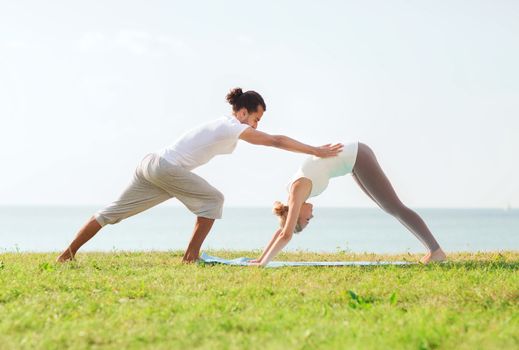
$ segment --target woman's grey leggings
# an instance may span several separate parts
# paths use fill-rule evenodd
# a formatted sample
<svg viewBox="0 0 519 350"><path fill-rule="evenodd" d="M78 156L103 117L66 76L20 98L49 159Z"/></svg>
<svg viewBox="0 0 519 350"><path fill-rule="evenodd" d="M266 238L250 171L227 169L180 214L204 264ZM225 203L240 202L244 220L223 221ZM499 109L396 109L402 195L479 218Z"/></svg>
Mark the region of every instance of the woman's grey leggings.
<svg viewBox="0 0 519 350"><path fill-rule="evenodd" d="M439 245L423 220L417 213L407 207L401 202L388 179L379 164L373 151L365 144L359 143L357 158L352 173L354 179L365 193L382 209L393 216L412 232L431 252L438 249Z"/></svg>

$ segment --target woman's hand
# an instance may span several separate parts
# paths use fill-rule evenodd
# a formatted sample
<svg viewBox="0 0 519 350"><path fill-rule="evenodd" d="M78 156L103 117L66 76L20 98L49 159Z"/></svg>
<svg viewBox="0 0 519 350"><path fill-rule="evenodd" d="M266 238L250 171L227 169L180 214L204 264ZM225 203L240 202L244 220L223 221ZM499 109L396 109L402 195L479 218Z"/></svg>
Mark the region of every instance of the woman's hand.
<svg viewBox="0 0 519 350"><path fill-rule="evenodd" d="M315 147L314 154L315 156L323 158L332 157L336 156L341 152L343 148L343 144L339 143L333 145L331 144L327 144L319 147Z"/></svg>

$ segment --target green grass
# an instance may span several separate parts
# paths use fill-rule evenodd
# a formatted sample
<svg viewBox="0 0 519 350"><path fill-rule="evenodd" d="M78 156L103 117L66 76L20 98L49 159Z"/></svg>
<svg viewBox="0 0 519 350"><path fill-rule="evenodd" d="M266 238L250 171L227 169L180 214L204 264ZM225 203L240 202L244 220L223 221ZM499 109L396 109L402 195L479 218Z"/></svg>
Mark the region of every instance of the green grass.
<svg viewBox="0 0 519 350"><path fill-rule="evenodd" d="M108 348L117 349L147 348L160 349L183 348L192 349L317 349L519 349L519 252L452 254L450 263L431 265L360 267L299 267L271 269L180 264L181 252L115 253L80 253L76 262L58 265L53 262L56 254L0 253L0 349L64 349ZM418 256L406 255L385 256L370 254L318 254L301 252L280 255L280 260L418 260ZM258 252L231 252L219 251L209 253L225 257L256 256Z"/></svg>

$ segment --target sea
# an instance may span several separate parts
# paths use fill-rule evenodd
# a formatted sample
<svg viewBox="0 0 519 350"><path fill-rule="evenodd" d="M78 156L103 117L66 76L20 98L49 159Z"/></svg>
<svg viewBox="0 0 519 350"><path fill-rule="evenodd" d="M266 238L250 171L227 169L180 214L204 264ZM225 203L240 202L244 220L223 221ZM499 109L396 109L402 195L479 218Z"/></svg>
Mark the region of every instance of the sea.
<svg viewBox="0 0 519 350"><path fill-rule="evenodd" d="M377 208L348 208L314 207L314 217L306 230L295 236L285 249L291 251L332 252L339 251L381 253L424 252L425 249L414 235L394 218ZM451 209L413 208L425 221L445 251L450 252L504 251L519 250L519 209ZM56 252L65 248L73 238L78 230L99 207L91 206L0 206L0 252ZM114 225L108 225L83 247L81 251L168 251L185 249L191 236L195 218L185 207L158 206ZM267 244L277 227L278 221L269 208L253 207L226 207L222 220L217 220L202 249L249 250L260 250Z"/></svg>

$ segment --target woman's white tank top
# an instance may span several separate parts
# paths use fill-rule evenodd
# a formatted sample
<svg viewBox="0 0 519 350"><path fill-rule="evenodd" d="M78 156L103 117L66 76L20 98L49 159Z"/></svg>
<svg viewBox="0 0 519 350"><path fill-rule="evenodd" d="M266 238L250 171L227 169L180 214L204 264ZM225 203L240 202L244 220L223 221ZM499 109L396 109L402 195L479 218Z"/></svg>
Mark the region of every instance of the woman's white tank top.
<svg viewBox="0 0 519 350"><path fill-rule="evenodd" d="M315 156L311 156L306 159L297 172L292 178L288 185L289 192L293 182L300 178L308 178L312 183L312 189L310 195L312 197L319 195L325 190L328 185L330 178L342 176L352 172L357 157L358 147L358 142L345 144L343 150L337 157L321 158Z"/></svg>

